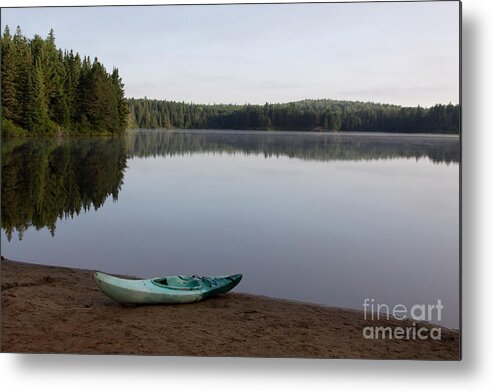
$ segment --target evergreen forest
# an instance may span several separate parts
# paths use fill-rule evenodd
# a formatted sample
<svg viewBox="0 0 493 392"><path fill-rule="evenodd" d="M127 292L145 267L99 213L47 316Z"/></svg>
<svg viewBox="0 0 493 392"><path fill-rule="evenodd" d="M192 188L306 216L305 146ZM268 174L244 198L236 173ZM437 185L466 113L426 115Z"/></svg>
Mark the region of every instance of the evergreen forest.
<svg viewBox="0 0 493 392"><path fill-rule="evenodd" d="M309 99L290 103L255 105L224 105L220 104L204 105L190 103L142 99L128 99L131 116L131 122L135 128L220 129L327 131L391 132L414 133L436 133L459 134L460 112L459 105L449 105L438 104L429 108L417 107L402 107L396 105L349 101L342 101L326 99L314 100Z"/></svg>
<svg viewBox="0 0 493 392"><path fill-rule="evenodd" d="M124 96L124 86L116 68L109 73L96 57L93 61L87 56L82 57L77 53L56 48L54 33L52 29L44 40L39 34L30 39L26 38L18 26L13 36L7 25L1 39L1 74L2 134L21 136L31 135L118 134L127 128L128 106Z"/></svg>

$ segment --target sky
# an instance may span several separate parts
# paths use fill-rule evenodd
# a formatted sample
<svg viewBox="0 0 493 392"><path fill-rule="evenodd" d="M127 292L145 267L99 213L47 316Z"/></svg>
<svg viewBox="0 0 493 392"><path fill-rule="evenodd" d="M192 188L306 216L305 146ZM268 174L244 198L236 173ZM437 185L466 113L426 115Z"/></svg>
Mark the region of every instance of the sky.
<svg viewBox="0 0 493 392"><path fill-rule="evenodd" d="M98 58L109 70L117 66L124 82L126 97L163 99L199 103L247 103L258 104L323 98L391 103L407 106L429 106L439 103L459 103L459 3L454 1L437 2L225 5L11 8L3 8L1 16L2 30L8 24L13 31L18 24L27 38L38 34L45 37L52 27L55 32L57 47Z"/></svg>

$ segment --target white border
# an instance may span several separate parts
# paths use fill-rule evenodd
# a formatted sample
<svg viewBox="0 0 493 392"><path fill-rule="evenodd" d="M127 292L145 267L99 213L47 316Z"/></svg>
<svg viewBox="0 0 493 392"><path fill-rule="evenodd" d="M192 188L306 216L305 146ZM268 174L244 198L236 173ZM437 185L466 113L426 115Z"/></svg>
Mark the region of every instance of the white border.
<svg viewBox="0 0 493 392"><path fill-rule="evenodd" d="M489 303L492 299L493 257L491 246L493 230L489 230L493 219L492 212L493 190L492 180L493 162L493 125L488 121L491 117L493 56L492 43L493 17L491 0L463 0L463 264L463 362L453 362L321 360L233 358L196 358L54 355L22 355L0 354L0 380L3 390L64 390L88 392L119 388L119 392L148 389L168 391L175 388L187 390L191 389L203 391L232 389L242 391L250 391L257 388L298 392L331 387L362 391L380 391L391 388L399 391L434 390L485 391L493 385L491 363L493 318ZM125 0L101 1L79 0L54 1L0 0L0 6L77 5L174 4L199 4L207 1ZM214 4L235 2L215 0ZM263 2L245 0L241 2Z"/></svg>

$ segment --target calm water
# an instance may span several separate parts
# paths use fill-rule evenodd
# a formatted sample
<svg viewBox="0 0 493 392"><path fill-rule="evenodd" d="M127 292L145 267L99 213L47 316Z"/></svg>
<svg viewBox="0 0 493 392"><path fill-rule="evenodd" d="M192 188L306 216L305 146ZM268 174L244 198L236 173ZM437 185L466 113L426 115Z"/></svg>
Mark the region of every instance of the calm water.
<svg viewBox="0 0 493 392"><path fill-rule="evenodd" d="M365 298L391 305L433 304L440 298L444 305L442 324L456 328L459 324L459 139L455 137L364 135L335 135L296 133L132 131L123 137L114 139L28 140L5 140L2 145L2 255L12 259L64 266L89 268L144 277L173 274L227 274L241 272L245 276L237 291L360 309Z"/></svg>

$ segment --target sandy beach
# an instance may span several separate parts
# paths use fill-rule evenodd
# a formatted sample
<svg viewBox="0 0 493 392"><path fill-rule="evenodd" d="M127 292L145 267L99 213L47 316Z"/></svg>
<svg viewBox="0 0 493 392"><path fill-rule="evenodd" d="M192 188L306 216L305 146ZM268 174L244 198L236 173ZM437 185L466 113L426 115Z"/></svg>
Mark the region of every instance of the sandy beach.
<svg viewBox="0 0 493 392"><path fill-rule="evenodd" d="M366 321L360 311L314 305L234 292L193 304L123 307L105 296L95 285L92 278L93 271L49 266L1 260L1 351L6 352L162 355L183 356L242 356L265 357L350 358L460 360L458 331L442 328L440 340L425 340L365 339L362 332L366 326L410 326L411 322L394 320Z"/></svg>

